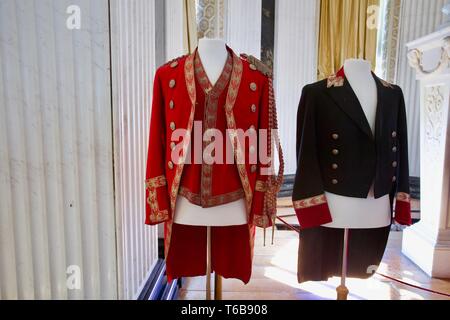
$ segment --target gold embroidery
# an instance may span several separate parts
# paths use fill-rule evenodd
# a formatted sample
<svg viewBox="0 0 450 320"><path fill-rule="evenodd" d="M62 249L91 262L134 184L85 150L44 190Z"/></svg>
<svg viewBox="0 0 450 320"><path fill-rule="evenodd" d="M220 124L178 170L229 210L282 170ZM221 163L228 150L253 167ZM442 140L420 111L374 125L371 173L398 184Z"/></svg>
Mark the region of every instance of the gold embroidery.
<svg viewBox="0 0 450 320"><path fill-rule="evenodd" d="M192 192L184 187L180 187L179 195L183 196L185 198L190 202L196 205L200 206L204 208L208 208L217 206L222 205L236 201L245 197L245 192L244 194L243 188L230 193L215 196L211 196L205 199L200 195Z"/></svg>
<svg viewBox="0 0 450 320"><path fill-rule="evenodd" d="M239 174L246 198L246 202L247 214L250 214L252 205L253 195L245 165L242 160L245 159L245 154L243 149L237 136L237 127L233 111L241 82L243 71L243 64L240 58L233 54L233 70L230 82L225 106L228 131L231 140Z"/></svg>
<svg viewBox="0 0 450 320"><path fill-rule="evenodd" d="M261 215L255 215L253 219L253 224L258 227L263 228L267 228L270 226L270 222L269 217L264 215L260 216Z"/></svg>
<svg viewBox="0 0 450 320"><path fill-rule="evenodd" d="M294 201L294 208L297 209L305 209L316 206L321 205L327 203L327 200L325 195L324 194L322 195L310 198L297 201Z"/></svg>
<svg viewBox="0 0 450 320"><path fill-rule="evenodd" d="M330 76L327 81L327 88L336 87L340 87L344 86L344 77L338 76L336 74L331 76Z"/></svg>
<svg viewBox="0 0 450 320"><path fill-rule="evenodd" d="M175 212L176 202L180 185L180 182L184 167L184 165L187 155L187 151L191 140L191 136L195 113L196 95L194 68L194 55L190 54L186 59L184 71L185 71L185 81L188 94L191 101L191 109L187 127L186 135L183 140L182 156L181 163L176 168L171 190L170 195L170 203L172 212ZM171 240L171 235L173 220L169 220L166 224L165 251L166 258L168 256Z"/></svg>
<svg viewBox="0 0 450 320"><path fill-rule="evenodd" d="M400 201L409 203L411 202L411 198L409 194L400 192L398 193L397 194L397 198L396 196L397 201Z"/></svg>
<svg viewBox="0 0 450 320"><path fill-rule="evenodd" d="M148 180L146 184L147 188L157 188L162 187L167 185L167 182L165 176L158 176L160 177L153 178Z"/></svg>
<svg viewBox="0 0 450 320"><path fill-rule="evenodd" d="M157 223L162 222L169 219L169 214L168 210L160 210L158 201L157 196L157 188L163 187L167 185L166 177L161 176L147 180L146 184L146 188L148 193L147 202L150 208L150 214L149 218L151 223Z"/></svg>
<svg viewBox="0 0 450 320"><path fill-rule="evenodd" d="M273 160L273 138L274 138L275 146L278 150L279 166L279 171L277 176L272 175L268 177L267 186L264 202L264 209L263 213L272 219L276 218L277 210L277 195L281 188L283 182L284 170L284 158L281 144L278 133L278 123L276 105L275 97L273 87L273 78L269 76L269 123L268 146L268 152L269 158ZM272 138L272 131L276 131L276 135Z"/></svg>
<svg viewBox="0 0 450 320"><path fill-rule="evenodd" d="M186 57L188 55L185 55L178 57L169 61L165 64L166 66L169 65L173 68L176 68L178 65L178 61Z"/></svg>
<svg viewBox="0 0 450 320"><path fill-rule="evenodd" d="M250 64L250 68L252 68L251 66L254 66L254 68L262 73L266 76L268 77L272 77L273 74L271 69L268 66L258 59L251 55L241 54L241 57L249 62Z"/></svg>
<svg viewBox="0 0 450 320"><path fill-rule="evenodd" d="M382 79L380 79L380 81L382 84L384 86L391 89L394 89L394 85Z"/></svg>
<svg viewBox="0 0 450 320"><path fill-rule="evenodd" d="M255 191L260 192L266 192L268 189L267 182L259 180L256 181Z"/></svg>
<svg viewBox="0 0 450 320"><path fill-rule="evenodd" d="M209 96L205 98L205 105L203 127L204 132L216 128L217 114L219 103L219 98L229 82L233 66L233 61L231 55L229 55L222 73L217 83L213 86L209 80L197 51L195 54L195 74L204 92ZM203 162L201 170L201 200L199 206L208 207L207 203L211 201L212 191L213 165L204 163ZM208 146L208 141L203 141L203 152Z"/></svg>

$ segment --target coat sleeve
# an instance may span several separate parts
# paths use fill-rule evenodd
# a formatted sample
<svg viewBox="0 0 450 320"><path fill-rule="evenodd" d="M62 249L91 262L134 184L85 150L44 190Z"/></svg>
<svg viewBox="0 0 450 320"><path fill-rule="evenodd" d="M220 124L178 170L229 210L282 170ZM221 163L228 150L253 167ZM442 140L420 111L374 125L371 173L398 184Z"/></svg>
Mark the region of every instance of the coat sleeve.
<svg viewBox="0 0 450 320"><path fill-rule="evenodd" d="M300 225L302 229L317 227L332 222L332 218L329 209L322 181L322 176L318 158L317 140L316 131L316 111L313 97L311 96L309 87L304 87L298 111L297 120L297 169L294 186L293 197L294 206Z"/></svg>
<svg viewBox="0 0 450 320"><path fill-rule="evenodd" d="M398 158L397 183L396 194L395 219L399 224L411 226L412 222L411 215L409 173L408 145L407 121L405 103L403 94L400 89L401 95L400 100L398 120L397 129L398 129L397 136L397 140L399 153Z"/></svg>
<svg viewBox="0 0 450 320"><path fill-rule="evenodd" d="M146 175L146 216L145 223L149 225L155 225L170 220L170 215L169 196L165 171L166 161L165 157L166 139L165 112L165 105L162 90L159 70L155 75L152 107L150 123L150 129L147 164Z"/></svg>
<svg viewBox="0 0 450 320"><path fill-rule="evenodd" d="M251 217L254 225L258 227L265 228L272 226L276 215L277 195L281 187L284 169L284 162L278 136L277 127L277 113L274 95L272 77L268 76L263 89L263 93L260 104L260 110L259 129L265 131L264 139L267 141L262 145L268 149L258 153L258 169L254 195L252 205ZM273 169L274 163L274 156L278 151L279 161L279 171L276 176ZM268 156L269 162L265 159L261 159L261 154ZM260 142L259 148L263 147Z"/></svg>

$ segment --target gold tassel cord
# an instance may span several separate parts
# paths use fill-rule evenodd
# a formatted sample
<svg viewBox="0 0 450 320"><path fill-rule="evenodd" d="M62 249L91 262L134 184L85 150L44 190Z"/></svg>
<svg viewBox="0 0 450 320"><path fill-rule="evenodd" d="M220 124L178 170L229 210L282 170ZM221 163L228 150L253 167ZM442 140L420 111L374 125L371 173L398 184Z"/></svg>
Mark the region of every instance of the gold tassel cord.
<svg viewBox="0 0 450 320"><path fill-rule="evenodd" d="M269 75L269 138L269 144L268 149L269 153L269 157L273 157L272 142L272 130L275 131L275 147L277 148L279 161L279 171L277 176L270 176L268 180L268 189L265 204L268 210L268 217L272 223L272 246L274 242L275 224L277 212L277 196L282 186L284 175L284 157L278 133L278 122L275 97L273 86L273 77Z"/></svg>

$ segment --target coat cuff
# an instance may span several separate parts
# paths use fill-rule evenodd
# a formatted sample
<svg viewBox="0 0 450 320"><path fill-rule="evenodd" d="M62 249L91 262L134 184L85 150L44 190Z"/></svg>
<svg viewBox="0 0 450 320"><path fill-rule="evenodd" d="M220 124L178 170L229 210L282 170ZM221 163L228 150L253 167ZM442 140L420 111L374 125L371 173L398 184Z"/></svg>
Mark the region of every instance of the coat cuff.
<svg viewBox="0 0 450 320"><path fill-rule="evenodd" d="M301 228L304 229L318 227L325 224L331 223L332 219L331 215L325 195L322 195L302 200L294 201L294 206L299 223Z"/></svg>
<svg viewBox="0 0 450 320"><path fill-rule="evenodd" d="M411 208L410 199L410 195L406 193L398 193L396 198L395 215L395 221L402 225L408 226L412 225Z"/></svg>
<svg viewBox="0 0 450 320"><path fill-rule="evenodd" d="M252 220L252 224L256 226L262 228L268 228L272 226L272 221L271 217L276 216L276 196L269 192L267 181L257 180L255 187L255 192L253 198L252 209L251 214Z"/></svg>
<svg viewBox="0 0 450 320"><path fill-rule="evenodd" d="M158 176L160 177L153 178L146 181L146 216L145 223L148 225L156 225L170 220L168 197L167 192L165 188L167 184L166 178L163 176Z"/></svg>

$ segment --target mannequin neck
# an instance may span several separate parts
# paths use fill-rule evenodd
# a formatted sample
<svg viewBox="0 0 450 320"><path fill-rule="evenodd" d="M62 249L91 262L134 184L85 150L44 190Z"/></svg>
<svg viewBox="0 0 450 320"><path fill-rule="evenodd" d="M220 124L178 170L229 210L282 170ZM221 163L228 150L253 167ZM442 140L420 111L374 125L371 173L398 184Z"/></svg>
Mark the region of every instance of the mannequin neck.
<svg viewBox="0 0 450 320"><path fill-rule="evenodd" d="M199 40L198 49L201 58L211 56L223 56L228 54L225 42L223 40L219 39L211 39L203 38Z"/></svg>
<svg viewBox="0 0 450 320"><path fill-rule="evenodd" d="M372 78L371 65L371 63L365 60L359 59L349 59L345 61L344 66L344 70L346 77L350 79L366 77L367 78Z"/></svg>
<svg viewBox="0 0 450 320"><path fill-rule="evenodd" d="M226 45L224 41L219 39L210 39L204 38L199 40L198 51L201 60L206 73L209 79L213 85L217 82L222 72L228 57L228 51Z"/></svg>

